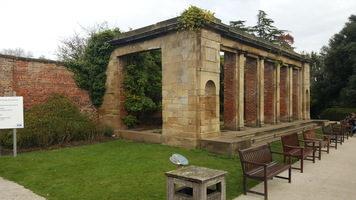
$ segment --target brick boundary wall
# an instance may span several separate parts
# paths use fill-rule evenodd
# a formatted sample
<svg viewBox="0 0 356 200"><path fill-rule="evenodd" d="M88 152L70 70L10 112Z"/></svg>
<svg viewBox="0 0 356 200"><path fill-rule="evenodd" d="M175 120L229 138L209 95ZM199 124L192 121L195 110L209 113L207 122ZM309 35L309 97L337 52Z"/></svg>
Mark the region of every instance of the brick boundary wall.
<svg viewBox="0 0 356 200"><path fill-rule="evenodd" d="M230 53L225 53L224 56L225 56L224 61L225 61L224 66L224 118L224 123L227 128L232 128L229 126L233 126L235 113L236 112L235 107L235 102L234 104L235 98L234 93L238 92L234 90L233 84L234 76L234 72L236 65L235 67L236 58L235 60L236 54Z"/></svg>
<svg viewBox="0 0 356 200"><path fill-rule="evenodd" d="M273 71L274 64L270 62L265 62L264 79L265 80L264 87L264 111L265 123L270 124L274 122L273 102L274 96L274 87L273 80L274 82Z"/></svg>
<svg viewBox="0 0 356 200"><path fill-rule="evenodd" d="M256 126L257 104L257 76L256 78L257 72L257 60L254 58L247 57L246 60L246 67L245 71L246 75L245 82L245 114L246 126Z"/></svg>
<svg viewBox="0 0 356 200"><path fill-rule="evenodd" d="M26 58L3 55L0 55L0 96L12 96L15 90L17 96L23 96L24 100L24 109L27 110L37 104L42 102L53 94L64 94L76 103L81 112L92 115L96 115L96 109L92 104L90 100L88 91L79 88L74 81L74 73L70 71L65 67L57 64L59 62L48 60Z"/></svg>
<svg viewBox="0 0 356 200"><path fill-rule="evenodd" d="M280 70L280 121L288 121L287 103L288 100L287 95L288 91L287 74L287 67L281 67Z"/></svg>

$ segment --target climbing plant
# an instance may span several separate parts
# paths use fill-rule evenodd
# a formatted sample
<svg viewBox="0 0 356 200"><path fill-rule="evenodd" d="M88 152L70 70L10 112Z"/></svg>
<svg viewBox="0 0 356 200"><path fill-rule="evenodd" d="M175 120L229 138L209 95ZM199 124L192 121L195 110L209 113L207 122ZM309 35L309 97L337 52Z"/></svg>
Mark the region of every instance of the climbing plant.
<svg viewBox="0 0 356 200"><path fill-rule="evenodd" d="M178 19L178 30L191 30L200 31L205 25L206 24L211 23L209 22L215 19L214 14L207 10L202 9L195 6L190 6L188 9L184 10L180 17Z"/></svg>
<svg viewBox="0 0 356 200"><path fill-rule="evenodd" d="M112 46L107 42L113 39L114 35L115 35L121 32L118 28L111 30L106 30L99 33L92 34L88 41L84 51L84 61L67 61L62 64L68 67L75 74L74 78L78 86L89 91L91 102L97 107L101 105L105 91L106 73L105 75L111 52L116 48Z"/></svg>
<svg viewBox="0 0 356 200"><path fill-rule="evenodd" d="M125 109L129 112L129 116L123 117L122 119L124 123L128 126L134 126L141 122L145 120L148 116L161 108L162 90L162 86L161 51L157 50L153 51L130 55L128 58L128 65L124 67L125 74L124 83L125 90L126 94Z"/></svg>

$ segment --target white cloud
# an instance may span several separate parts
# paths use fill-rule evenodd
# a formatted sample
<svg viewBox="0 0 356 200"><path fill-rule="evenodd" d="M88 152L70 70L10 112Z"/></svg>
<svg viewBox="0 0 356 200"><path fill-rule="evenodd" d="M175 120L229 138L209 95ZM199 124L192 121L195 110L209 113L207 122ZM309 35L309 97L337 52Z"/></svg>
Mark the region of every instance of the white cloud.
<svg viewBox="0 0 356 200"><path fill-rule="evenodd" d="M264 10L275 22L276 28L290 30L296 41L297 52L304 50L308 52L312 51L318 51L322 46L327 44L330 37L341 30L351 14L355 14L356 1L352 0L251 0L153 0L103 0L99 1L87 0L55 0L51 1L45 0L3 0L1 5L0 22L2 28L0 34L0 49L20 47L27 51L32 51L36 57L43 55L53 59L53 54L57 47L60 37L69 37L76 31L81 31L80 25L88 27L106 20L110 25L116 26L125 31L131 28L135 29L150 25L179 15L191 4L211 11L227 25L230 21L245 20L247 25L255 25L258 10Z"/></svg>

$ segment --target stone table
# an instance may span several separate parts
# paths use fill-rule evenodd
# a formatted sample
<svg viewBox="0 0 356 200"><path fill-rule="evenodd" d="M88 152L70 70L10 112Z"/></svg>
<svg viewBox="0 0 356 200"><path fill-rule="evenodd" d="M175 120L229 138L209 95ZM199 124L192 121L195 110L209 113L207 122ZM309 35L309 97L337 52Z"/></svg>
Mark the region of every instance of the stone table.
<svg viewBox="0 0 356 200"><path fill-rule="evenodd" d="M167 178L166 192L167 200L186 200L190 199L195 200L226 200L226 176L227 172L220 170L211 169L203 167L195 166L190 166L167 172L165 174Z"/></svg>

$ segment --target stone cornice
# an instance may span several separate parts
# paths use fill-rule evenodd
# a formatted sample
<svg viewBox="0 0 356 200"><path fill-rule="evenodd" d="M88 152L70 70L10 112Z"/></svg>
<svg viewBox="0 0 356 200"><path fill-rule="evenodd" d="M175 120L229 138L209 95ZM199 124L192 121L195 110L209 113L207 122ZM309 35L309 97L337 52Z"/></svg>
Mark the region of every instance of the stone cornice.
<svg viewBox="0 0 356 200"><path fill-rule="evenodd" d="M218 33L222 36L249 46L286 57L304 62L309 62L309 59L307 59L301 55L293 51L282 48L269 42L233 28L220 22L220 20L215 20L206 25L205 29L208 29ZM178 17L160 22L153 25L148 26L138 29L124 33L118 34L110 43L111 45L118 46L122 46L130 43L134 43L156 38L174 31L177 31L178 23L177 24Z"/></svg>

